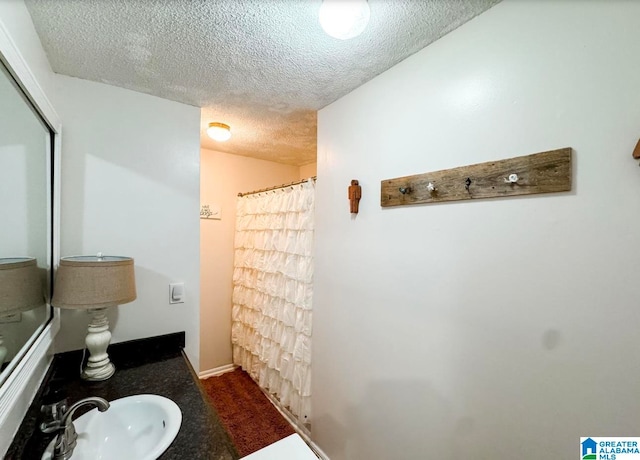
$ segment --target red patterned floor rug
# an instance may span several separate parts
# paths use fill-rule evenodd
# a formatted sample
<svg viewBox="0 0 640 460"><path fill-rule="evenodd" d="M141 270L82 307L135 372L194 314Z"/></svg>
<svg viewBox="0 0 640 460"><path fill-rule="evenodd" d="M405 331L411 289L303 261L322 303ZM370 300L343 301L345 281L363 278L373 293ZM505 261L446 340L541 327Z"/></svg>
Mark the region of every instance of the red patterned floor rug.
<svg viewBox="0 0 640 460"><path fill-rule="evenodd" d="M296 432L273 405L247 373L240 369L230 372L203 380L201 382L213 406L236 448L239 455L243 457L290 435Z"/></svg>

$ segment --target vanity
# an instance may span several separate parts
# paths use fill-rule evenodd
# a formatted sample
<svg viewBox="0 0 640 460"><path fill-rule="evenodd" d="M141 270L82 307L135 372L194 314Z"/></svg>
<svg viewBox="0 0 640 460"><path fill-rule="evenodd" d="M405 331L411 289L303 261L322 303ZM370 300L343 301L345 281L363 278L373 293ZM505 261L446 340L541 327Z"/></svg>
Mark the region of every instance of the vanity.
<svg viewBox="0 0 640 460"><path fill-rule="evenodd" d="M111 345L109 351L117 371L110 379L100 382L88 382L81 379L79 370L83 352L70 352L56 355L51 367L6 455L6 460L39 459L54 436L42 433L38 427L43 418L40 407L65 397L70 404L87 397L102 397L108 401L139 394L154 394L163 396L175 402L182 412L182 422L178 433L171 445L159 458L163 460L204 459L230 460L239 458L217 416L207 403L196 376L183 353L184 332ZM81 415L79 410L74 419Z"/></svg>

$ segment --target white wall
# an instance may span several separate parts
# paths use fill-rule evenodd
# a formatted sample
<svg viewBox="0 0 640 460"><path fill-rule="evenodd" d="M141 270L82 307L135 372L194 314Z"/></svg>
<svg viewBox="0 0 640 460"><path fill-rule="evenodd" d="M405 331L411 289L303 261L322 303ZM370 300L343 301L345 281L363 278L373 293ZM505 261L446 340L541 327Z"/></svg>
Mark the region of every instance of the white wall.
<svg viewBox="0 0 640 460"><path fill-rule="evenodd" d="M620 1L505 1L319 112L316 253L313 362L313 438L332 459L506 459L573 458L578 450L580 435L636 436L639 423L640 339L638 228L640 224L640 168L630 155L640 135L640 27L640 2ZM571 193L381 209L379 201L380 180L527 154L568 146L574 148L574 185ZM350 179L359 179L364 192L358 217L351 218L345 198Z"/></svg>
<svg viewBox="0 0 640 460"><path fill-rule="evenodd" d="M159 98L94 82L56 75L51 97L63 123L61 256L102 253L134 257L138 300L110 310L112 343L186 330L186 351L196 370L199 363L199 109ZM89 316L83 312L63 311L57 345L59 351L83 348ZM169 305L169 282L185 282L187 301L183 304Z"/></svg>
<svg viewBox="0 0 640 460"><path fill-rule="evenodd" d="M201 220L201 304L200 323L201 345L200 369L204 372L232 363L231 336L231 308L236 202L238 192L247 192L298 180L300 171L298 167L203 149L201 153L201 203L206 204L219 204L222 210L222 220Z"/></svg>

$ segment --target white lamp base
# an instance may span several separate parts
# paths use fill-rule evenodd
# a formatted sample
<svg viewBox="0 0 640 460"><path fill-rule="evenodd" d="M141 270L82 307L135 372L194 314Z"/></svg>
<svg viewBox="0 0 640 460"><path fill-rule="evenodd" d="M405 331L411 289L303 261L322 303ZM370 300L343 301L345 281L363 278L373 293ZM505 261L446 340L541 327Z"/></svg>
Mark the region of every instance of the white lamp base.
<svg viewBox="0 0 640 460"><path fill-rule="evenodd" d="M109 330L109 323L106 314L106 308L92 310L94 316L88 327L88 333L86 337L85 342L90 354L88 361L81 375L82 379L89 381L101 381L106 380L112 376L115 372L115 366L111 363L107 352L107 348L111 339L111 334Z"/></svg>

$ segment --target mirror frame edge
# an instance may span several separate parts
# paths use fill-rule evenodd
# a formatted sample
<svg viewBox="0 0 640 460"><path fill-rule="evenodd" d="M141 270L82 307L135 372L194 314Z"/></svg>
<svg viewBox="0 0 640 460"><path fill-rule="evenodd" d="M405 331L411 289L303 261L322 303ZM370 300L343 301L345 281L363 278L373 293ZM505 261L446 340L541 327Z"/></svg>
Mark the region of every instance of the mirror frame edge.
<svg viewBox="0 0 640 460"><path fill-rule="evenodd" d="M53 307L53 315L17 365L0 388L0 456L4 456L10 445L53 359L53 341L60 327L60 316L59 309ZM59 261L60 240L59 236L60 224L60 197L61 135L62 129L61 122L52 105L1 20L0 21L0 58L52 132L53 155L51 155L52 179L52 236L51 241L52 249L51 270L55 272Z"/></svg>

